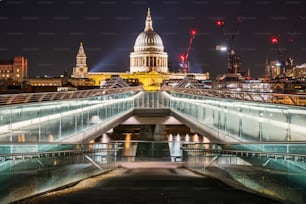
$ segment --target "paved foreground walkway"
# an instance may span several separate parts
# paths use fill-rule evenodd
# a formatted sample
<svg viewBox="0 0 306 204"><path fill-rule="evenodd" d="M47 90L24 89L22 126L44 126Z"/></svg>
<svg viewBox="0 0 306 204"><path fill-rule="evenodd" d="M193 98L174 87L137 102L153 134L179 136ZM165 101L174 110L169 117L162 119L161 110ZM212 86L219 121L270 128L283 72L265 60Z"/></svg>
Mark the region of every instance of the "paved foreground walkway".
<svg viewBox="0 0 306 204"><path fill-rule="evenodd" d="M33 204L153 204L157 203L172 204L227 204L232 203L245 204L262 203L260 204L279 203L279 202L257 195L239 190L233 188L224 184L217 180L196 174L173 163L156 163L152 162L144 163L123 163L121 168L117 168L109 173L85 180L81 182L73 187L46 194L20 203Z"/></svg>

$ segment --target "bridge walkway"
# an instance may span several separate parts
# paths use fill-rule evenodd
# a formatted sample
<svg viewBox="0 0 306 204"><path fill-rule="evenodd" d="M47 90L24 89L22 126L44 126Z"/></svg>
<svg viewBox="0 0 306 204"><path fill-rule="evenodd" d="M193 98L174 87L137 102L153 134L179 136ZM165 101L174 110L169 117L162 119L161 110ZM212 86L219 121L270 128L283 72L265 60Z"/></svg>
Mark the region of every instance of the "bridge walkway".
<svg viewBox="0 0 306 204"><path fill-rule="evenodd" d="M26 204L76 203L81 204L103 203L114 204L120 203L131 204L139 203L143 204L150 203L177 203L175 204L197 203L282 203L281 202L252 193L237 189L227 185L215 179L209 177L194 173L182 167L177 163L161 162L136 162L134 163L122 163L122 167L116 169L109 173L85 180L72 187L33 198L19 203Z"/></svg>

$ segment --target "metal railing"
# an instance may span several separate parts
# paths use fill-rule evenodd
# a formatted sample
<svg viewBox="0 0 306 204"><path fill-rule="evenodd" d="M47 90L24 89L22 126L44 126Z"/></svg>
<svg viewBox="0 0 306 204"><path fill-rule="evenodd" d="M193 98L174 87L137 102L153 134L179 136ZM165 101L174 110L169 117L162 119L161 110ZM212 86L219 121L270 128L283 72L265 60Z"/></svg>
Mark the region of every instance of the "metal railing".
<svg viewBox="0 0 306 204"><path fill-rule="evenodd" d="M289 203L305 203L306 199L306 186L305 182L306 176L305 172L306 168L306 162L305 143L225 143L221 144L203 143L185 144L182 146L184 162L185 166L190 169L216 178L231 185L252 190Z"/></svg>
<svg viewBox="0 0 306 204"><path fill-rule="evenodd" d="M0 143L0 161L17 160L21 160L39 158L45 158L63 156L67 156L85 154L97 153L104 152L111 153L116 152L122 149L121 144L117 142L115 143L97 143L93 144L63 143L58 143L52 142L54 143Z"/></svg>
<svg viewBox="0 0 306 204"><path fill-rule="evenodd" d="M199 152L216 154L225 155L230 155L240 157L262 158L269 158L286 160L295 161L299 161L306 162L306 154L285 153L283 152L267 152L257 151L237 150L228 150L216 149L198 148L194 148L182 147L182 150L188 152Z"/></svg>
<svg viewBox="0 0 306 204"><path fill-rule="evenodd" d="M98 175L116 168L117 164L116 155L121 148L120 143L71 144L49 143L40 144L28 143L23 144L0 144L0 183L1 187L0 192L0 203L13 203L26 198L39 194L50 191L70 185L92 176ZM26 151L30 149L32 151Z"/></svg>
<svg viewBox="0 0 306 204"><path fill-rule="evenodd" d="M291 94L279 93L257 92L244 92L234 91L222 90L210 89L188 88L179 88L168 86L164 86L160 89L164 91L175 92L205 96L212 97L216 97L230 99L244 100L258 102L274 103L291 105L304 106L306 105L306 95Z"/></svg>
<svg viewBox="0 0 306 204"><path fill-rule="evenodd" d="M58 151L38 152L34 152L18 153L0 154L0 161L17 160L22 160L40 158L46 158L63 156L67 156L85 154L91 153L108 152L116 152L123 148L119 148L112 149L108 148L96 148L98 149L86 150L68 150Z"/></svg>
<svg viewBox="0 0 306 204"><path fill-rule="evenodd" d="M41 102L46 101L62 100L69 99L85 98L89 97L100 96L110 94L126 92L133 91L142 91L144 87L140 86L136 86L138 87L115 88L103 89L93 89L77 91L57 92L47 92L33 93L11 94L6 94L0 95L0 105L20 104L25 103Z"/></svg>

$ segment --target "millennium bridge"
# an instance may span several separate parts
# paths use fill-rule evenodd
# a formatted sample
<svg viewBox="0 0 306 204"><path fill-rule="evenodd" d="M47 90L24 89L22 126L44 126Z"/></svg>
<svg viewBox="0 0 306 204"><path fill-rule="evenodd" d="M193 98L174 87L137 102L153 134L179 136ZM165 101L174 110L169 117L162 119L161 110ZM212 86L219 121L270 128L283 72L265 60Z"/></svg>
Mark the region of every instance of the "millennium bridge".
<svg viewBox="0 0 306 204"><path fill-rule="evenodd" d="M140 87L124 87L117 83L106 88L78 91L0 95L0 203L12 203L74 184L84 179L112 171L120 166L151 162L155 165L163 164L175 164L197 173L216 178L229 185L266 196L285 203L306 203L306 110L305 106L289 105L264 101L275 98L275 96L245 93L232 94L192 89L164 87L158 92L146 92ZM123 133L125 138L108 138L109 133L120 124L131 125L150 124L153 130L143 137L133 140L129 133ZM163 134L163 127L175 124L184 125L193 131L187 134ZM293 101L296 96L285 96Z"/></svg>

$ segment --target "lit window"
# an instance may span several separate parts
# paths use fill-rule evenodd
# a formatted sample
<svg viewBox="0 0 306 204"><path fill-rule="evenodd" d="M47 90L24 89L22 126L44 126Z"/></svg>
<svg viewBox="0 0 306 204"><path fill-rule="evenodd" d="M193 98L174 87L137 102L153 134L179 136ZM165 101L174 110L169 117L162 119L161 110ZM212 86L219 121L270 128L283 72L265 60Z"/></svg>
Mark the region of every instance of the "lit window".
<svg viewBox="0 0 306 204"><path fill-rule="evenodd" d="M19 74L16 75L18 79L20 76Z"/></svg>
<svg viewBox="0 0 306 204"><path fill-rule="evenodd" d="M9 74L7 74L6 77L9 77Z"/></svg>
<svg viewBox="0 0 306 204"><path fill-rule="evenodd" d="M19 72L19 69L17 69L17 72Z"/></svg>

